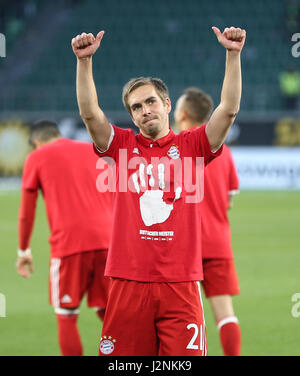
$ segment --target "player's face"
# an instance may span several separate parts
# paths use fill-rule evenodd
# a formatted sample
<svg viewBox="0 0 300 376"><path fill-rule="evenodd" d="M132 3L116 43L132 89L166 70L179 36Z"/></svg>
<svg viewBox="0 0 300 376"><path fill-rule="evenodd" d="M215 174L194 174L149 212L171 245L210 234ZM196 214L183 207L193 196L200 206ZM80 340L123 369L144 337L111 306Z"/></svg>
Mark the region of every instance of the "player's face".
<svg viewBox="0 0 300 376"><path fill-rule="evenodd" d="M145 137L156 139L160 138L169 128L169 114L171 110L171 103L169 98L166 99L164 103L157 93L153 85L149 84L150 85L144 85L134 90L128 97L128 101L131 111L131 116L134 123Z"/></svg>

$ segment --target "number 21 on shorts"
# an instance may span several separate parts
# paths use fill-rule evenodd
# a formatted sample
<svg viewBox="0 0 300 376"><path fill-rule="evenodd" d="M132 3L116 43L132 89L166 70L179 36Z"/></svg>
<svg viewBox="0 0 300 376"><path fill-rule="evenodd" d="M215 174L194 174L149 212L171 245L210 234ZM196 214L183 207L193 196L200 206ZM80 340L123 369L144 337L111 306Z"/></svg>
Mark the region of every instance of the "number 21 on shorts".
<svg viewBox="0 0 300 376"><path fill-rule="evenodd" d="M195 350L199 350L199 347L202 353L206 352L206 338L205 327L202 323L199 328L198 324L193 323L191 323L187 325L187 329L190 330L194 330L192 337L186 348L186 349Z"/></svg>

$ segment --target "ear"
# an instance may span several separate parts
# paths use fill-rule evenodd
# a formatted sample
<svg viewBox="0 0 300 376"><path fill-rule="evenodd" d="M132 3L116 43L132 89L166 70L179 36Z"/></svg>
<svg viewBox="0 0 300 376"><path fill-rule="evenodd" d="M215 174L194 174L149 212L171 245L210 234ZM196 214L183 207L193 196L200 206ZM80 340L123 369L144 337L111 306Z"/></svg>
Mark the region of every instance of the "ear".
<svg viewBox="0 0 300 376"><path fill-rule="evenodd" d="M36 138L31 138L30 140L30 144L34 150L35 149L38 147Z"/></svg>
<svg viewBox="0 0 300 376"><path fill-rule="evenodd" d="M188 116L185 110L182 110L181 113L181 120L183 121L187 120Z"/></svg>
<svg viewBox="0 0 300 376"><path fill-rule="evenodd" d="M167 112L169 115L172 109L171 101L169 97L167 97L165 101L165 105L167 109Z"/></svg>
<svg viewBox="0 0 300 376"><path fill-rule="evenodd" d="M38 140L39 139L34 139L36 140L33 140L33 144L35 149L37 149L43 146L45 143Z"/></svg>
<svg viewBox="0 0 300 376"><path fill-rule="evenodd" d="M178 122L181 123L187 120L188 117L186 111L182 109L180 110L178 110L177 116L178 118Z"/></svg>

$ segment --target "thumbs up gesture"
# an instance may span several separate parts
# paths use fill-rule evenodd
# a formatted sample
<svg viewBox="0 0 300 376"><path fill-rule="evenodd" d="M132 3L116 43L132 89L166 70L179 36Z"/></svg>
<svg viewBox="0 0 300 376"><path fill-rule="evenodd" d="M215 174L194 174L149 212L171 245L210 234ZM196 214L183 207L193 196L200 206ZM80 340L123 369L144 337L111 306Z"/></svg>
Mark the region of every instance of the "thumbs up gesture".
<svg viewBox="0 0 300 376"><path fill-rule="evenodd" d="M81 34L72 39L71 45L74 53L79 59L93 56L99 47L104 34L104 31L100 31L95 38L93 34L91 33L88 34L84 33Z"/></svg>
<svg viewBox="0 0 300 376"><path fill-rule="evenodd" d="M246 32L244 29L232 27L228 28L225 28L223 33L216 27L211 27L214 32L220 44L225 48L230 51L235 51L240 52L243 48L245 42L246 36Z"/></svg>

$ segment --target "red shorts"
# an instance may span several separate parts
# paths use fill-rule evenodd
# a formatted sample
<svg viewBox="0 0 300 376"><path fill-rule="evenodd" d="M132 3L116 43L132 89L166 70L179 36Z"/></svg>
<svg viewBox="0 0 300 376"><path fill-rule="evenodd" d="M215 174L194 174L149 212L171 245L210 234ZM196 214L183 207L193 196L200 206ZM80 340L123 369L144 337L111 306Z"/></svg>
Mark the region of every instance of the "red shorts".
<svg viewBox="0 0 300 376"><path fill-rule="evenodd" d="M195 281L174 283L139 282L112 278L109 291L109 296L99 349L99 355L124 356L197 356L206 355L207 351L206 340L206 331L203 311L200 290L200 283Z"/></svg>
<svg viewBox="0 0 300 376"><path fill-rule="evenodd" d="M102 308L106 308L110 279L104 276L104 271L107 255L107 250L98 250L78 253L61 258L51 258L49 292L50 304L56 308L66 308L70 309L79 307L83 297L87 292L87 301L89 307Z"/></svg>
<svg viewBox="0 0 300 376"><path fill-rule="evenodd" d="M207 298L215 296L224 295L238 295L240 291L238 279L233 259L203 259L203 265L204 279L202 282L203 289Z"/></svg>

